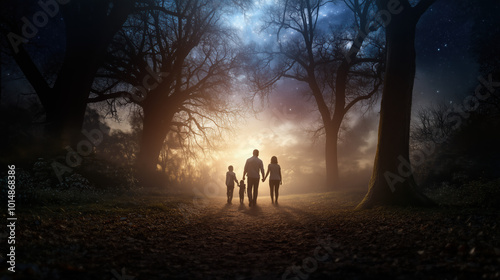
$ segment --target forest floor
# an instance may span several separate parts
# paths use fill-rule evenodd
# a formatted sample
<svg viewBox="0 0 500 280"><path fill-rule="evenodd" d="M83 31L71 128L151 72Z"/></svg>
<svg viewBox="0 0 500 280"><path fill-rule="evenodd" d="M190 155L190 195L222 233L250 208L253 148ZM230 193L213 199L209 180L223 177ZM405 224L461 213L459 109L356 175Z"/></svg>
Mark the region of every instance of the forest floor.
<svg viewBox="0 0 500 280"><path fill-rule="evenodd" d="M380 208L358 211L353 209L363 196L362 192L336 192L317 194L280 196L278 205L271 204L267 188L262 188L256 207L249 207L247 197L242 205L237 197L228 205L224 197L203 198L184 195L177 196L128 194L112 197L104 197L96 202L79 204L38 206L19 210L16 231L16 273L7 272L5 249L2 250L0 279L114 279L119 280L160 279L481 279L500 279L500 215L498 210L459 207L426 209L404 208ZM5 232L1 239L2 248L7 244Z"/></svg>

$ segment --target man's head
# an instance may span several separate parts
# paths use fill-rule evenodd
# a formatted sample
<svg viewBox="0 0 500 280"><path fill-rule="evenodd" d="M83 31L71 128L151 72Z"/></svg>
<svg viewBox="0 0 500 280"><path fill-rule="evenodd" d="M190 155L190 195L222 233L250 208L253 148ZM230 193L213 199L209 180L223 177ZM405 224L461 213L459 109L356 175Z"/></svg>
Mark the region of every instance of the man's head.
<svg viewBox="0 0 500 280"><path fill-rule="evenodd" d="M258 158L259 154L259 150L255 149L253 152L253 156L257 156Z"/></svg>
<svg viewBox="0 0 500 280"><path fill-rule="evenodd" d="M231 164L229 167L228 165L228 170L231 171L233 171L233 167Z"/></svg>

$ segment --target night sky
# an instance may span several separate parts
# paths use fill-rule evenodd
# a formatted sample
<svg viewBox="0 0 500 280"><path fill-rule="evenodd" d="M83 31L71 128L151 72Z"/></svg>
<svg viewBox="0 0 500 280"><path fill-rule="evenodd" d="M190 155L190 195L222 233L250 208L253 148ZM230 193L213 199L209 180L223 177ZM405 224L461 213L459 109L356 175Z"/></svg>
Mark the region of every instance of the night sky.
<svg viewBox="0 0 500 280"><path fill-rule="evenodd" d="M414 89L413 114L420 108L440 103L461 104L464 98L472 92L478 83L478 65L471 47L471 33L477 11L471 3L465 4L450 0L441 0L434 4L422 17L417 27L416 47L417 55L417 70ZM313 101L308 99L300 92L307 91L307 86L289 79L279 82L263 112L255 117L251 116L245 121L253 130L247 134L248 130L236 132L235 144L230 156L221 158L220 167L223 171L225 161L233 164L236 170L241 169L244 161L238 159L249 157L253 148L260 148L261 156L266 164L271 155L276 155L283 160L282 165L286 172L284 177L294 176L295 183L291 189L324 174L324 143L322 138L314 139L310 136L320 120ZM376 149L379 106L375 106L362 115L352 112L345 118L344 125L349 129L342 134L339 143L339 166L344 185L350 187L364 187L370 176ZM240 16L233 24L240 29L245 40L265 44L276 41L276 37L265 32L258 32L261 12L250 11L246 16ZM351 12L340 2L335 5L329 5L323 12L322 24L342 24L350 20Z"/></svg>
<svg viewBox="0 0 500 280"><path fill-rule="evenodd" d="M471 49L471 35L473 23L473 19L467 11L463 10L460 4L451 0L443 0L436 3L426 12L419 22L416 41L417 59L417 72L414 91L414 105L425 105L429 102L457 102L471 91L477 83L478 67Z"/></svg>

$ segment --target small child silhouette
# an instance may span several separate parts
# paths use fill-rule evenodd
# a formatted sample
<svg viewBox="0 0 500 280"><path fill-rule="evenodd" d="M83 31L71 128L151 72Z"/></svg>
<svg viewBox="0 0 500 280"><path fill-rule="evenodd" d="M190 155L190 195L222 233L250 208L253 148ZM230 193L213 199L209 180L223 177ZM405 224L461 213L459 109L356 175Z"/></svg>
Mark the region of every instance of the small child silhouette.
<svg viewBox="0 0 500 280"><path fill-rule="evenodd" d="M244 182L244 180L241 180L239 185L238 185L240 189L239 188L240 204L243 204L244 202L244 196L246 192L245 193L246 187L246 186Z"/></svg>

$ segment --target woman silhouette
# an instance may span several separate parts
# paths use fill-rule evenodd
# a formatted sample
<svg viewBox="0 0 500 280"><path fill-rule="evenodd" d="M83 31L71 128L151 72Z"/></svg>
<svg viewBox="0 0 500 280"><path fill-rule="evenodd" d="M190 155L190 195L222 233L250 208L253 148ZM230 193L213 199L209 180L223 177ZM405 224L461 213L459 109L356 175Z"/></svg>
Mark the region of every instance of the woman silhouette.
<svg viewBox="0 0 500 280"><path fill-rule="evenodd" d="M279 186L282 184L282 180L281 169L280 165L278 165L278 161L276 156L271 157L271 162L268 166L267 172L263 179L262 180L263 183L269 174L270 174L269 183L270 188L270 192L272 203L278 203Z"/></svg>

